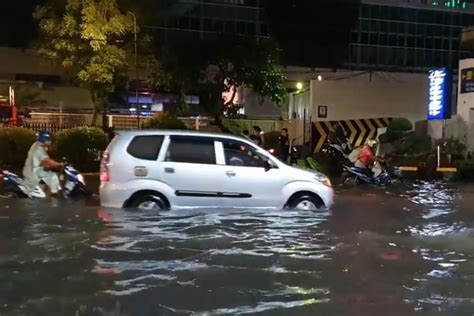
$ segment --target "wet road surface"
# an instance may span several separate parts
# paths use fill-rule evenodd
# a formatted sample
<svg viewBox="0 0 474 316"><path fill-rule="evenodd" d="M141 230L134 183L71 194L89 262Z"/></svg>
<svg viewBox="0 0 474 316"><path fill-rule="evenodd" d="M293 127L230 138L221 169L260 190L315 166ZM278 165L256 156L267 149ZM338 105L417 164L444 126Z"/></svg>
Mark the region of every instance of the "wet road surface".
<svg viewBox="0 0 474 316"><path fill-rule="evenodd" d="M419 183L407 190L401 188L385 189L352 188L338 192L335 206L331 211L319 214L284 210L178 210L159 213L106 210L76 202L13 201L0 199L0 315L248 315L474 315L474 187L448 185L440 183Z"/></svg>

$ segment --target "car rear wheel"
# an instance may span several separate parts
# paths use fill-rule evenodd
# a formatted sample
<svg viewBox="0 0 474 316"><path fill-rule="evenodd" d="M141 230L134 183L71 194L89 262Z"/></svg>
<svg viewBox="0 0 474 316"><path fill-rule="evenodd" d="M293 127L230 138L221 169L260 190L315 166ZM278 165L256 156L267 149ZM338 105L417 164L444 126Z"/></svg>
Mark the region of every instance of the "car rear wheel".
<svg viewBox="0 0 474 316"><path fill-rule="evenodd" d="M132 205L132 207L140 210L147 210L160 211L166 209L166 205L162 199L162 198L157 195L149 194L145 194L147 195L140 196L136 198Z"/></svg>
<svg viewBox="0 0 474 316"><path fill-rule="evenodd" d="M317 197L309 194L303 194L297 196L290 201L288 205L289 208L300 210L305 210L316 211L320 210L324 208L324 205L320 198Z"/></svg>

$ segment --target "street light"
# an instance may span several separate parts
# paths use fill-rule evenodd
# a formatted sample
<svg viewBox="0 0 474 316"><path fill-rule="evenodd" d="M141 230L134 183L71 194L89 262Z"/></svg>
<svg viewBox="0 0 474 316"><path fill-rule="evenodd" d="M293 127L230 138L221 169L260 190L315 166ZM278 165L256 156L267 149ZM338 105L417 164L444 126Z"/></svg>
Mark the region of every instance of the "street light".
<svg viewBox="0 0 474 316"><path fill-rule="evenodd" d="M297 82L296 85L297 90L301 91L303 88L304 87L302 82Z"/></svg>
<svg viewBox="0 0 474 316"><path fill-rule="evenodd" d="M136 99L137 119L137 127L139 130L140 126L140 118L139 97L139 87L138 83L139 79L138 68L138 52L137 31L137 21L136 16L133 12L129 11L127 12L133 17L134 21L134 47L135 67L135 77L136 81L135 94Z"/></svg>

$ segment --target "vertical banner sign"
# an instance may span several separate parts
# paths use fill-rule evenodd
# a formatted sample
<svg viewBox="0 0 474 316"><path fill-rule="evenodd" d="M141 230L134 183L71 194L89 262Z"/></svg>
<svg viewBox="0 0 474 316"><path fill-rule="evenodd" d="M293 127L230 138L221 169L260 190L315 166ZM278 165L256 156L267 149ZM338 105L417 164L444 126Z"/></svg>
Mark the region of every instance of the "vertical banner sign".
<svg viewBox="0 0 474 316"><path fill-rule="evenodd" d="M474 68L467 68L461 70L460 80L461 82L461 87L460 92L461 94L470 93L474 92Z"/></svg>
<svg viewBox="0 0 474 316"><path fill-rule="evenodd" d="M440 68L440 69L429 70L429 88L428 107L428 111L427 120L443 120L451 117L452 88L452 81L450 71L446 68Z"/></svg>

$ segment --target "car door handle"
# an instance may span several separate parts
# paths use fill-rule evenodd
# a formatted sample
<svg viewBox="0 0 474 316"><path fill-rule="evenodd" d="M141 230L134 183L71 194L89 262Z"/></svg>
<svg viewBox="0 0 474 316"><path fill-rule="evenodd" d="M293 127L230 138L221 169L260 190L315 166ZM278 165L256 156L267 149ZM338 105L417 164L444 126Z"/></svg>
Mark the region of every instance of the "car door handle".
<svg viewBox="0 0 474 316"><path fill-rule="evenodd" d="M165 173L171 173L171 174L175 172L174 168L166 168L164 169Z"/></svg>
<svg viewBox="0 0 474 316"><path fill-rule="evenodd" d="M227 171L226 174L228 176L236 176L236 173L233 171Z"/></svg>

